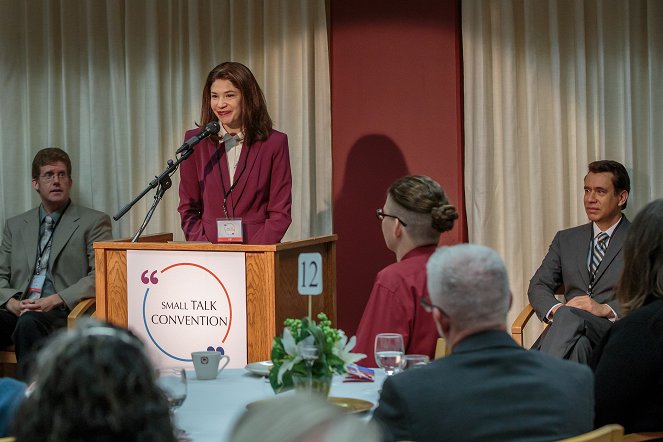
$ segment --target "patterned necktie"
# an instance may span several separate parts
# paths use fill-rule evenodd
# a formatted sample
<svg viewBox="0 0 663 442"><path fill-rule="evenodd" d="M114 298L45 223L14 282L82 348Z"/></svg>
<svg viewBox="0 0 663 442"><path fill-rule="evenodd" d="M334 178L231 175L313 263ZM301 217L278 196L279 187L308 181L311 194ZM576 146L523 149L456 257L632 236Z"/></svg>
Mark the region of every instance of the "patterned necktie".
<svg viewBox="0 0 663 442"><path fill-rule="evenodd" d="M594 247L592 253L589 270L591 275L594 275L604 256L607 248L607 242L610 237L607 233L601 232L596 238Z"/></svg>
<svg viewBox="0 0 663 442"><path fill-rule="evenodd" d="M41 275L46 274L50 252L51 246L51 239L53 232L53 228L54 224L53 220L51 216L47 215L44 219L44 224L45 228L42 236L40 240L39 250L41 254L39 262L39 274Z"/></svg>

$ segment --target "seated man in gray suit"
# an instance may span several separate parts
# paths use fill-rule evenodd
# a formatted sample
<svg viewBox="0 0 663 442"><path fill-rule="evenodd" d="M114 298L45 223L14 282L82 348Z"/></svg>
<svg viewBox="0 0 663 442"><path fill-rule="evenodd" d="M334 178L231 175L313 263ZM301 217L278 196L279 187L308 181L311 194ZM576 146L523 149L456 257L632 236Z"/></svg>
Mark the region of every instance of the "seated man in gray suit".
<svg viewBox="0 0 663 442"><path fill-rule="evenodd" d="M447 441L492 441L529 442L557 440L590 431L593 424L593 376L588 367L521 348L506 332L506 316L512 300L505 265L494 251L482 245L463 244L438 249L427 263L429 299L427 303L438 329L452 347L452 353L425 366L414 368L388 378L383 385L380 400L373 418L384 428L386 440Z"/></svg>
<svg viewBox="0 0 663 442"><path fill-rule="evenodd" d="M619 305L615 298L615 289L623 269L623 259L622 246L631 222L621 213L627 204L630 187L630 179L623 165L615 161L603 160L590 163L584 181L584 207L590 223L558 232L555 237L541 265L531 280L528 291L529 300L540 319L551 324L531 348L556 356L580 362L587 363L592 350L619 315ZM554 295L560 287L564 288L565 304L558 301Z"/></svg>
<svg viewBox="0 0 663 442"><path fill-rule="evenodd" d="M0 251L0 346L4 347L15 344L18 364L17 375L24 380L27 376L26 362L36 343L56 329L65 326L68 313L81 299L95 297L94 260L93 242L112 239L110 218L106 214L71 203L69 196L73 183L71 175L71 162L68 155L59 148L47 148L39 151L33 159L32 168L32 186L42 199L40 206L6 221Z"/></svg>

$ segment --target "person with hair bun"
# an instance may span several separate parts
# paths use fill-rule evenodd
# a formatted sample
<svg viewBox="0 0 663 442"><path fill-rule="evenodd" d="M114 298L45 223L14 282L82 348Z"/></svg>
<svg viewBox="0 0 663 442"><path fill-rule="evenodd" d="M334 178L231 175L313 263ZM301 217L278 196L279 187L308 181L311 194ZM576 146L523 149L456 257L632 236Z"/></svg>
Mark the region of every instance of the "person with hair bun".
<svg viewBox="0 0 663 442"><path fill-rule="evenodd" d="M438 336L432 316L420 306L420 300L427 296L426 279L426 263L437 247L441 233L451 230L458 215L455 207L450 204L442 187L430 177L413 175L400 178L389 187L384 206L376 211L386 245L396 256L396 262L386 267L378 273L357 331L357 343L353 351L370 355L360 362L368 367L375 367L376 363L373 357L375 336L380 333L398 333L403 335L405 354L424 354L433 357Z"/></svg>

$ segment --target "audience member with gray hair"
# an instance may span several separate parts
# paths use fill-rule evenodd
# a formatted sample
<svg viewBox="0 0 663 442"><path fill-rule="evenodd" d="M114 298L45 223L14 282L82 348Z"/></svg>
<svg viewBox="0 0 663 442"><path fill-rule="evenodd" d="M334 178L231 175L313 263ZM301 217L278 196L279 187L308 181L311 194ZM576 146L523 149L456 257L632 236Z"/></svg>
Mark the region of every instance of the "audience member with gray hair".
<svg viewBox="0 0 663 442"><path fill-rule="evenodd" d="M127 330L92 320L79 320L74 330L57 332L38 355L34 381L29 395L22 405L14 420L15 433L19 442L30 441L149 441L160 442L175 441L175 433L171 423L167 400L155 381L155 371L145 354L143 344Z"/></svg>
<svg viewBox="0 0 663 442"><path fill-rule="evenodd" d="M382 426L386 440L447 441L550 441L573 436L591 430L593 423L593 376L588 367L521 348L506 332L506 317L511 301L507 272L501 258L492 250L482 245L462 244L438 249L427 263L429 299L422 301L433 316L439 333L446 338L453 351L449 356L436 360L427 366L407 371L388 378L383 386L380 401L373 418Z"/></svg>
<svg viewBox="0 0 663 442"><path fill-rule="evenodd" d="M458 214L454 206L450 204L442 187L430 177L413 175L398 179L389 187L384 205L376 211L386 245L396 256L397 262L386 267L378 273L356 334L357 340L354 352L371 355L361 361L362 365L376 367L373 357L375 336L380 333L397 333L402 334L406 353L434 356L437 334L431 315L420 306L419 301L426 296L426 263L437 247L441 233L452 229Z"/></svg>
<svg viewBox="0 0 663 442"><path fill-rule="evenodd" d="M373 424L361 420L353 416L345 415L341 408L330 404L320 397L301 394L297 394L292 396L278 397L255 406L246 412L237 422L230 438L230 442L343 442L350 441L375 442L379 441L379 432Z"/></svg>

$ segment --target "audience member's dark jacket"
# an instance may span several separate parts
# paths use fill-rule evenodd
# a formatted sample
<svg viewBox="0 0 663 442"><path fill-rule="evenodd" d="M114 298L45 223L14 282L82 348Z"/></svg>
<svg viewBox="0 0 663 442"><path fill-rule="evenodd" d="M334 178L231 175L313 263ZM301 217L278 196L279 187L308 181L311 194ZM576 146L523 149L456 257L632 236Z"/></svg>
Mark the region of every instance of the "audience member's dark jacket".
<svg viewBox="0 0 663 442"><path fill-rule="evenodd" d="M524 349L516 344L505 332L489 331L472 335L459 343L451 355L435 361L427 366L413 369L388 379L383 386L379 404L373 418L386 430L386 440L441 441L510 441L549 441L565 438L591 430L593 422L593 377L589 367Z"/></svg>
<svg viewBox="0 0 663 442"><path fill-rule="evenodd" d="M634 310L614 325L594 352L591 365L595 372L595 391L596 413L595 426L600 426L611 423L618 423L624 427L626 433L634 432L663 431L663 299L651 300L643 306Z"/></svg>

